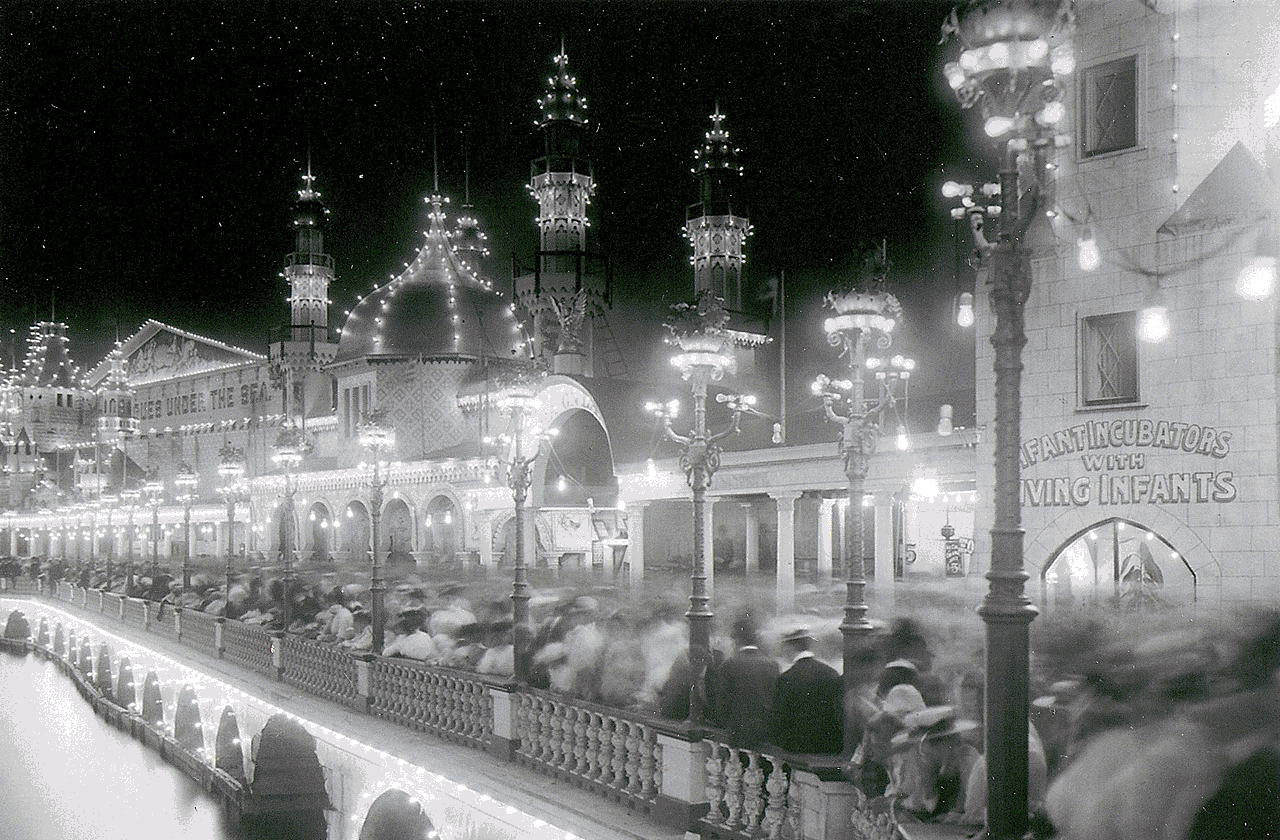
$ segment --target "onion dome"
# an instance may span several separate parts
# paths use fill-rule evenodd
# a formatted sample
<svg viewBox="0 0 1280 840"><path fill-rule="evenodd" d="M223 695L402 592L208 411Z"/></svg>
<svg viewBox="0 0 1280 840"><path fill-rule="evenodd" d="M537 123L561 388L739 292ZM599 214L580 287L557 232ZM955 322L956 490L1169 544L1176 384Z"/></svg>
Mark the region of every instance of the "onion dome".
<svg viewBox="0 0 1280 840"><path fill-rule="evenodd" d="M457 255L445 228L444 197L434 194L426 199L431 205L430 224L423 247L403 272L361 299L349 315L342 330L335 359L337 363L363 358L390 360L407 358L440 359L520 359L527 354L524 337L511 305Z"/></svg>
<svg viewBox="0 0 1280 840"><path fill-rule="evenodd" d="M569 122L585 126L588 121L585 112L587 108L586 98L577 91L577 79L570 74L567 68L568 57L562 44L560 52L554 59L557 69L555 75L548 78L548 91L539 101L540 117L537 122L540 127L555 122Z"/></svg>

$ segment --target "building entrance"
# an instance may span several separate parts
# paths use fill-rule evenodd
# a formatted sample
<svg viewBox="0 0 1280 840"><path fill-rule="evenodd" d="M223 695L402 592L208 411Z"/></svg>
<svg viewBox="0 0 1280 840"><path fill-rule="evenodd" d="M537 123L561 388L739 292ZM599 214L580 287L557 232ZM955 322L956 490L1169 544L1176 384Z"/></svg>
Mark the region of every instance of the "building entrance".
<svg viewBox="0 0 1280 840"><path fill-rule="evenodd" d="M1176 548L1160 534L1137 522L1112 517L1094 524L1065 541L1046 563L1041 575L1042 601L1051 608L1068 608L1109 602L1130 609L1181 606L1194 602L1196 595L1196 575Z"/></svg>

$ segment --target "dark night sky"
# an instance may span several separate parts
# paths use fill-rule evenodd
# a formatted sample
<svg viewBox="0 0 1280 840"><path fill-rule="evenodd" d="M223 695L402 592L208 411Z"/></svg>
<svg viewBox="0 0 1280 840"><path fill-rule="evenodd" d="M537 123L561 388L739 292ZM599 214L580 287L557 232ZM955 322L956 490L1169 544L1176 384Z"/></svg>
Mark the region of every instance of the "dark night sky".
<svg viewBox="0 0 1280 840"><path fill-rule="evenodd" d="M966 119L942 83L938 33L947 5L927 0L859 3L616 3L182 2L69 2L9 0L0 9L0 323L22 335L34 316L47 319L55 292L58 318L70 323L75 356L89 363L148 317L262 350L267 327L287 318L280 266L291 249L290 203L308 153L332 218L326 243L338 262L334 321L361 290L399 270L419 247L432 183L432 135L438 131L441 188L460 204L468 155L472 201L493 248L486 273L507 289L513 251L529 265L536 209L524 187L538 143L533 116L561 36L597 127L591 141L598 183L593 230L615 264L623 305L661 317L666 304L691 296L688 247L678 232L696 192L688 166L718 100L746 167L740 196L757 231L749 244L749 282L785 271L792 302L813 300L853 267L859 245L887 238L893 289L907 306L915 354L940 370L968 345L947 324L957 262L951 223L937 189L946 176L987 174L965 143ZM798 350L830 358L814 316L791 327Z"/></svg>

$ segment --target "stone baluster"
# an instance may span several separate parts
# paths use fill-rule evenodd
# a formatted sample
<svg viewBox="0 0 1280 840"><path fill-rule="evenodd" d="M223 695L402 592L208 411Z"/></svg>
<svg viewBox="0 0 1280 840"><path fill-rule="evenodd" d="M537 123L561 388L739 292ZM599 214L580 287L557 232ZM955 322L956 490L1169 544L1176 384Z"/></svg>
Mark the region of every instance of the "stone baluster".
<svg viewBox="0 0 1280 840"><path fill-rule="evenodd" d="M600 773L600 739L605 717L602 713L588 712L585 729L586 743L586 760L585 775L588 780L598 781Z"/></svg>
<svg viewBox="0 0 1280 840"><path fill-rule="evenodd" d="M743 752L735 748L728 748L724 770L725 802L728 811L726 825L735 828L741 824L743 805L743 778L744 774L743 757Z"/></svg>
<svg viewBox="0 0 1280 840"><path fill-rule="evenodd" d="M626 740L627 756L626 766L628 781L626 791L637 796L644 786L640 777L640 745L641 741L639 724L632 722L627 723L627 736Z"/></svg>
<svg viewBox="0 0 1280 840"><path fill-rule="evenodd" d="M644 728L640 742L640 772L641 784L640 797L646 800L651 800L660 786L660 778L654 778L660 775L658 749L656 741L648 730Z"/></svg>
<svg viewBox="0 0 1280 840"><path fill-rule="evenodd" d="M547 763L554 763L553 758L555 754L556 740L553 733L554 713L554 706L552 701L546 698L539 698L538 728L540 749L539 754L539 759Z"/></svg>
<svg viewBox="0 0 1280 840"><path fill-rule="evenodd" d="M722 748L719 744L709 743L709 749L705 763L706 795L710 806L707 819L714 823L721 823L723 819L722 804L727 808L725 778L725 760L723 756Z"/></svg>
<svg viewBox="0 0 1280 840"><path fill-rule="evenodd" d="M574 764L572 769L575 774L586 775L589 767L588 752L588 723L592 712L582 709L577 709L575 714L571 715L572 727Z"/></svg>
<svg viewBox="0 0 1280 840"><path fill-rule="evenodd" d="M768 778L764 783L766 801L762 826L765 834L775 840L782 836L782 829L789 817L794 821L795 816L788 811L787 804L791 794L791 783L787 776L787 768L777 758L768 758L773 765ZM791 828L792 836L795 836L795 826L793 822Z"/></svg>
<svg viewBox="0 0 1280 840"><path fill-rule="evenodd" d="M612 738L612 778L611 787L618 790L624 790L626 783L626 722L621 720L615 720Z"/></svg>
<svg viewBox="0 0 1280 840"><path fill-rule="evenodd" d="M601 716L600 729L598 733L598 770L594 777L598 781L603 785L610 786L612 781L613 737L613 732L616 725L616 718Z"/></svg>
<svg viewBox="0 0 1280 840"><path fill-rule="evenodd" d="M761 818L765 808L765 793L764 786L765 776L761 755L753 751L744 751L748 758L748 764L744 770L742 779L743 813L742 817L744 828L752 833L759 828Z"/></svg>

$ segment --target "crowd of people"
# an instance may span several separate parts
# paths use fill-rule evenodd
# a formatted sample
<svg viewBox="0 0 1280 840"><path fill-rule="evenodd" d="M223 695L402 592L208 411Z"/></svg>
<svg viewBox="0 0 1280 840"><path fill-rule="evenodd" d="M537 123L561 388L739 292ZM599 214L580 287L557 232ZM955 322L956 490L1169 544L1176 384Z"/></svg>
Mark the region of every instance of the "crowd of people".
<svg viewBox="0 0 1280 840"><path fill-rule="evenodd" d="M687 602L677 588L622 590L581 583L533 588L530 600L531 686L608 706L705 724L731 745L801 757L856 784L870 804L903 818L981 826L987 805L980 626L961 614L948 626L926 611L889 621L863 642L860 683L848 691L840 671L843 648L835 611L828 606L776 617L746 594L718 593L710 666L696 675L689 664ZM1036 832L1070 838L1163 838L1280 837L1280 731L1273 722L1280 700L1280 615L1263 614L1213 623L1174 615L1116 618L1048 614L1033 624L1032 698L1028 736L1029 820ZM513 674L511 587L507 578L427 581L407 574L388 589L385 654L502 677ZM269 627L355 652L372 650L368 584L322 571L290 591L291 622L283 626L284 582L267 568L245 572L228 588L213 575L198 572L185 590L167 574L133 576L128 594ZM27 573L125 592L130 577L118 571L109 582L102 568L45 562L29 565ZM0 571L7 579L24 568L0 559Z"/></svg>

